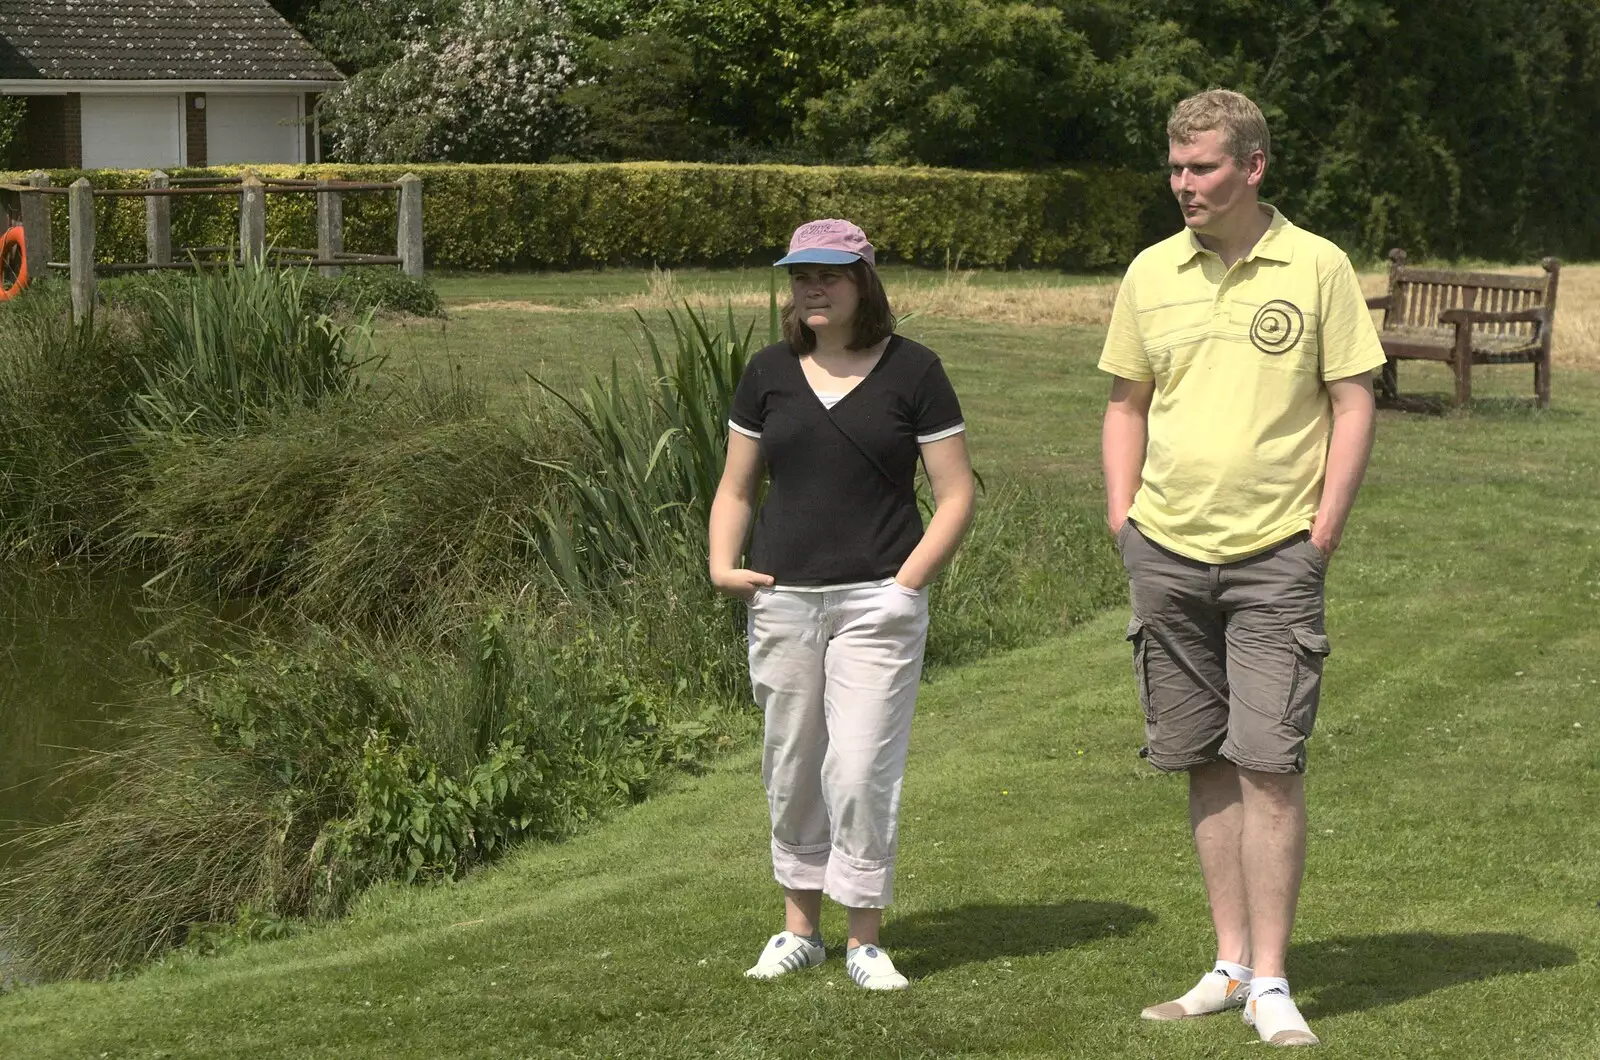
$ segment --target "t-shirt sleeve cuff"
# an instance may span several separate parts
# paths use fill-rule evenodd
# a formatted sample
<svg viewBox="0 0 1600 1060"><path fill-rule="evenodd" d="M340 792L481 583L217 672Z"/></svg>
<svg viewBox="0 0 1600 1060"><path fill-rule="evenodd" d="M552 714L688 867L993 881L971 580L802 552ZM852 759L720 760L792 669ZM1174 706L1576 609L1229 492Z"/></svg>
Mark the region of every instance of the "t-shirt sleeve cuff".
<svg viewBox="0 0 1600 1060"><path fill-rule="evenodd" d="M759 440L761 437L761 431L743 426L731 419L727 422L731 429L747 437Z"/></svg>
<svg viewBox="0 0 1600 1060"><path fill-rule="evenodd" d="M1097 365L1098 370L1111 375L1137 382L1147 382L1155 380L1154 374L1147 368L1141 368L1107 359L1101 359Z"/></svg>
<svg viewBox="0 0 1600 1060"><path fill-rule="evenodd" d="M965 422L959 422L954 425L916 436L917 444L926 444L948 438L965 431Z"/></svg>
<svg viewBox="0 0 1600 1060"><path fill-rule="evenodd" d="M1328 365L1324 367L1323 378L1325 382L1332 382L1367 374L1384 366L1387 358L1381 351L1373 356L1344 364Z"/></svg>

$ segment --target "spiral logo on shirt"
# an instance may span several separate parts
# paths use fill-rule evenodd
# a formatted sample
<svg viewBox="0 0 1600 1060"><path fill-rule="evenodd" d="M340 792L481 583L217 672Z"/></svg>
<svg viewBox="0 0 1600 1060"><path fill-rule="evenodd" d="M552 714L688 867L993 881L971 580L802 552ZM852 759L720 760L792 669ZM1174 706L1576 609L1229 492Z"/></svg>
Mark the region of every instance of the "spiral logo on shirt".
<svg viewBox="0 0 1600 1060"><path fill-rule="evenodd" d="M1250 337L1253 344L1264 353L1271 355L1281 355L1300 341L1304 330L1304 317L1298 307L1286 300L1275 299L1263 305L1255 315L1250 328Z"/></svg>

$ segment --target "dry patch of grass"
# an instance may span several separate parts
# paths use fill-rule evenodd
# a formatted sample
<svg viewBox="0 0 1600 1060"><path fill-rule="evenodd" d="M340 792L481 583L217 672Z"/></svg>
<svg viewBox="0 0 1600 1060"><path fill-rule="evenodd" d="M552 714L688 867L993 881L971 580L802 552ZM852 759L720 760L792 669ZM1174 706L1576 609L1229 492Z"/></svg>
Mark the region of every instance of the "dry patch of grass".
<svg viewBox="0 0 1600 1060"><path fill-rule="evenodd" d="M487 300L450 307L449 312L502 311L536 313L554 313L587 311L579 308L546 304L523 300Z"/></svg>
<svg viewBox="0 0 1600 1060"><path fill-rule="evenodd" d="M888 291L892 303L903 314L911 313L973 322L1010 324L1027 326L1104 325L1109 321L1118 285L1115 281L1068 286L1021 282L1013 286L981 286L974 283L972 273L951 273L938 283L891 286Z"/></svg>
<svg viewBox="0 0 1600 1060"><path fill-rule="evenodd" d="M1560 367L1600 370L1600 265L1568 265L1562 267L1558 292L1553 352L1553 362ZM1387 289L1387 271L1378 271L1361 275L1363 292L1370 297L1384 294ZM1539 266L1487 266L1476 266L1486 270L1518 275L1541 275Z"/></svg>
<svg viewBox="0 0 1600 1060"><path fill-rule="evenodd" d="M1115 280L1067 286L1029 278L1021 272L1013 284L978 283L973 271L949 271L940 276L888 284L889 298L899 313L970 322L1030 326L1105 326L1109 321L1118 285ZM601 311L659 311L690 303L719 307L730 302L736 308L765 307L769 293L763 285L707 293L684 284L672 270L654 270L643 293L590 299L580 305L560 306L530 301L480 301L452 307L450 312L502 311L536 313L577 313ZM1573 265L1562 269L1556 324L1554 358L1558 366L1600 370L1600 265ZM1388 282L1385 270L1362 274L1362 289L1369 297L1384 294ZM1538 275L1538 266L1488 267L1513 274Z"/></svg>
<svg viewBox="0 0 1600 1060"><path fill-rule="evenodd" d="M1003 286L976 283L973 271L949 272L936 279L887 284L891 303L901 315L915 314L963 321L1031 326L1104 325L1109 319L1117 288L1116 281L1065 286L1020 277L1016 283ZM755 308L767 306L770 292L763 286L707 293L685 286L671 270L654 270L649 277L648 289L644 293L589 299L578 305L559 306L527 301L481 301L452 306L450 312L502 311L540 313L615 311L659 311L680 306L684 303Z"/></svg>

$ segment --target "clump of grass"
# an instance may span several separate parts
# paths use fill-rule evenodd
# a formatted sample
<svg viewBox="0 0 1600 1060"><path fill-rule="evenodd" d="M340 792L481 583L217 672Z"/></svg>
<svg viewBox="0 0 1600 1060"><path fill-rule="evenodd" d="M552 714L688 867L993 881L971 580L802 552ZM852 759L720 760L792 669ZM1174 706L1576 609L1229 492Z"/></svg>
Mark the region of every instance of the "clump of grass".
<svg viewBox="0 0 1600 1060"><path fill-rule="evenodd" d="M121 506L125 471L137 461L125 444L122 415L138 378L134 359L142 340L136 321L125 314L105 313L73 325L63 288L48 286L0 307L0 553L25 551L54 556L97 551L102 531Z"/></svg>
<svg viewBox="0 0 1600 1060"><path fill-rule="evenodd" d="M8 925L7 944L28 979L103 978L137 967L183 943L192 925L233 920L241 907L303 907L313 890L312 866L304 859L311 819L297 812L315 797L286 798L284 789L245 757L218 752L195 718L176 709L143 714L140 736L127 742L121 752L79 766L101 793L67 821L32 831L22 841L31 853L20 871L0 884L0 921Z"/></svg>
<svg viewBox="0 0 1600 1060"><path fill-rule="evenodd" d="M242 266L232 265L220 272L199 274L176 295L158 291L148 300L149 340L138 362L143 378L129 413L132 426L141 434L194 435L238 434L274 411L293 407L314 408L326 400L351 396L362 384L361 371L375 359L370 351L370 310L353 323L340 323L325 315L314 315L307 303L308 271L277 270L254 258Z"/></svg>
<svg viewBox="0 0 1600 1060"><path fill-rule="evenodd" d="M457 387L438 390L425 385L375 401L364 398L330 402L315 410L286 410L241 436L206 439L151 437L140 446L150 463L150 478L125 517L120 547L129 563L141 563L189 594L256 597L320 619L352 622L370 628L408 622L425 599L464 599L496 583L532 577L527 546L514 527L549 498L555 474L536 460L561 440L538 419L491 418L483 411L481 397Z"/></svg>

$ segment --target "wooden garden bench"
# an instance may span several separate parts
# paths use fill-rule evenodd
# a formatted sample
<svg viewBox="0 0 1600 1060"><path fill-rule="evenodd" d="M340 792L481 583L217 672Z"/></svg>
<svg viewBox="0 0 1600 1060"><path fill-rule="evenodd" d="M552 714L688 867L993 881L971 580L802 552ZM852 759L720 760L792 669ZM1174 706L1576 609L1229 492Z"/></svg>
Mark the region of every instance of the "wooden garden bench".
<svg viewBox="0 0 1600 1060"><path fill-rule="evenodd" d="M1555 258L1542 259L1543 277L1409 267L1403 249L1391 249L1387 296L1368 299L1368 308L1384 310L1379 335L1388 360L1381 373L1380 392L1390 402L1398 398L1397 362L1408 359L1440 361L1451 366L1455 379L1455 405L1463 405L1470 401L1472 369L1476 364L1533 364L1536 402L1541 409L1549 407L1552 332L1560 264Z"/></svg>

